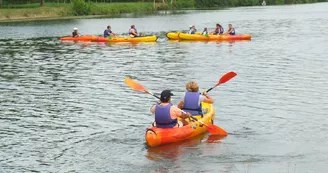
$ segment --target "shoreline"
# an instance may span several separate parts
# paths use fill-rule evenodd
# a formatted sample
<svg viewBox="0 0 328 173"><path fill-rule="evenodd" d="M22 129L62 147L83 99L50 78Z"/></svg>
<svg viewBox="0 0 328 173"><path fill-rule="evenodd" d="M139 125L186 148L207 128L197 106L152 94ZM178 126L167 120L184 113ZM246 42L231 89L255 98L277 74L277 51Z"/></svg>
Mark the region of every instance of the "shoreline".
<svg viewBox="0 0 328 173"><path fill-rule="evenodd" d="M48 21L55 20L61 20L78 19L90 19L94 18L109 17L113 17L117 15L88 15L86 16L66 16L60 17L62 16L50 17L34 17L24 18L6 19L1 19L0 17L0 24L3 23L12 23L16 22L33 21L45 21L50 20Z"/></svg>
<svg viewBox="0 0 328 173"><path fill-rule="evenodd" d="M113 3L106 4L106 8L102 8L101 5L105 5L100 3L98 4L92 4L92 11L87 15L75 15L70 5L60 6L49 6L33 8L0 8L0 23L11 23L29 21L42 21L78 19L89 19L107 17L105 18L117 17L121 17L127 14L153 14L164 11L169 11L173 13L182 10L203 10L207 9L209 10L240 7L244 7L246 6L218 7L211 7L207 8L203 7L198 8L196 7L187 7L174 9L172 8L164 8L160 5L158 5L154 8L149 6L149 3L131 3L111 4ZM262 7L262 5L247 6L252 7L256 6L258 7ZM297 5L295 4L278 4L281 5ZM269 6L276 6L274 5L266 5ZM303 4L309 4L307 3L300 3Z"/></svg>

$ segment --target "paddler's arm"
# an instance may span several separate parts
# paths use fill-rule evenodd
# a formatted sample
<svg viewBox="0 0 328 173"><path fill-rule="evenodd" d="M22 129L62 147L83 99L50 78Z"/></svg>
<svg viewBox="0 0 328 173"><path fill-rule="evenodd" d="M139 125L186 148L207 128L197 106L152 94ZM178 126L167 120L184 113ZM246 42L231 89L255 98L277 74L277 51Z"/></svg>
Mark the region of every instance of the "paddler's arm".
<svg viewBox="0 0 328 173"><path fill-rule="evenodd" d="M232 32L232 28L231 30L229 29L228 31L223 34L226 35L227 35L231 33Z"/></svg>
<svg viewBox="0 0 328 173"><path fill-rule="evenodd" d="M179 117L183 119L187 118L191 116L192 116L189 112L185 112L177 107L176 106L172 106L174 109L175 114Z"/></svg>
<svg viewBox="0 0 328 173"><path fill-rule="evenodd" d="M154 104L150 109L151 113L154 114L155 114L155 110L156 104Z"/></svg>
<svg viewBox="0 0 328 173"><path fill-rule="evenodd" d="M130 30L132 34L137 35L137 34L134 29L132 29Z"/></svg>
<svg viewBox="0 0 328 173"><path fill-rule="evenodd" d="M184 105L184 102L182 101L181 100L177 107L180 109L182 109Z"/></svg>
<svg viewBox="0 0 328 173"><path fill-rule="evenodd" d="M203 101L203 102L211 104L215 103L214 102L213 98L209 96L207 92L205 91L204 90L203 94L205 97Z"/></svg>
<svg viewBox="0 0 328 173"><path fill-rule="evenodd" d="M183 119L185 119L191 116L193 116L188 112L182 112L181 110L181 116L179 116Z"/></svg>

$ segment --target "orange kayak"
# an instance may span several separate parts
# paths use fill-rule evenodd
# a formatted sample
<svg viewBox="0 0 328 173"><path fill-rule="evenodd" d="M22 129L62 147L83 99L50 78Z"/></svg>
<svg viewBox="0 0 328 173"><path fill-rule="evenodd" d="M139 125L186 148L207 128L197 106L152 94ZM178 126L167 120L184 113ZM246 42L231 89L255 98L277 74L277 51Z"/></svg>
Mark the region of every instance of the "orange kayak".
<svg viewBox="0 0 328 173"><path fill-rule="evenodd" d="M190 120L188 125L178 128L162 128L152 127L147 129L146 131L145 138L148 145L149 146L154 147L165 144L186 140L201 134L207 132L207 127L201 124L200 122L196 121ZM212 104L202 103L202 108L207 112L201 117L200 115L194 117L201 121L206 125L213 124L213 123L215 116L215 111Z"/></svg>
<svg viewBox="0 0 328 173"><path fill-rule="evenodd" d="M191 34L179 33L178 36L181 40L185 40L202 41L209 41L213 40L220 41L225 41L242 40L249 40L251 39L251 35L245 34L247 35L209 35L207 36L203 35Z"/></svg>
<svg viewBox="0 0 328 173"><path fill-rule="evenodd" d="M157 36L153 36L137 37L133 38L129 37L110 37L106 38L98 36L81 36L79 37L64 37L60 38L60 40L65 41L83 41L100 42L156 42L157 38Z"/></svg>

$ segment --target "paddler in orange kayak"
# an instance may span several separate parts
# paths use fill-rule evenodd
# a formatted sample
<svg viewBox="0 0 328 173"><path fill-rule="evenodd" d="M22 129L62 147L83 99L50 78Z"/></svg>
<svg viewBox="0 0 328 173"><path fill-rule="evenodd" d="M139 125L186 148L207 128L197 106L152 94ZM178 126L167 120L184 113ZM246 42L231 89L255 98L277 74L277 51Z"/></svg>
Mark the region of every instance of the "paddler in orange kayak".
<svg viewBox="0 0 328 173"><path fill-rule="evenodd" d="M74 31L72 33L72 37L77 38L75 37L80 37L80 33L78 32L78 28L74 28Z"/></svg>
<svg viewBox="0 0 328 173"><path fill-rule="evenodd" d="M113 37L117 36L117 34L112 32L111 27L112 26L107 26L107 28L104 32L104 36L105 38L109 37Z"/></svg>
<svg viewBox="0 0 328 173"><path fill-rule="evenodd" d="M225 35L235 35L235 30L232 26L232 24L229 24L228 26L229 28L227 32L226 31Z"/></svg>
<svg viewBox="0 0 328 173"><path fill-rule="evenodd" d="M151 107L151 112L156 115L155 116L155 123L152 125L161 128L173 128L182 127L183 125L187 125L188 123L185 119L192 115L189 113L184 113L178 108L174 106L171 102L171 96L173 96L173 95L170 90L163 90L161 94L160 99L160 103L156 104ZM182 118L182 122L178 122L178 118Z"/></svg>
<svg viewBox="0 0 328 173"><path fill-rule="evenodd" d="M210 104L214 103L214 101L204 90L203 94L200 94L199 91L199 87L196 82L192 81L191 81L186 84L186 89L187 91L183 97L182 101L177 106L186 112L190 113L192 115L201 115L203 114L201 104L201 102L209 103Z"/></svg>
<svg viewBox="0 0 328 173"><path fill-rule="evenodd" d="M216 25L216 29L209 34L214 35L220 35L224 33L224 30L222 26L218 23Z"/></svg>

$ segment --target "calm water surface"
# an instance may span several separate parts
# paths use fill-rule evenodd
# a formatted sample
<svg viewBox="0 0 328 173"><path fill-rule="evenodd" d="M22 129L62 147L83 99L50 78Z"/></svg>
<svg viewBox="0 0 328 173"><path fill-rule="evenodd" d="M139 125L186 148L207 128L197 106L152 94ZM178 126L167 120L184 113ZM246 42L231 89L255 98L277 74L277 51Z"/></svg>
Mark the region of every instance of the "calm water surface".
<svg viewBox="0 0 328 173"><path fill-rule="evenodd" d="M171 173L180 172L275 173L279 172L316 173L327 172L328 148L328 87L328 2L317 4L237 8L215 11L194 11L182 14L171 15L167 14L121 18L8 23L0 23L0 172L8 173L25 172L134 172ZM157 94L164 89L172 89L175 95L172 102L177 104L184 91L185 82L196 79L203 91L214 85L221 76L228 71L235 71L239 75L232 80L210 92L215 100L214 105L217 111L216 124L225 129L231 134L222 139L206 134L186 142L155 148L147 148L144 139L145 130L154 119L148 110L156 100L150 96L133 91L124 84L123 79L129 75ZM126 33L130 24L136 24L139 31L148 35L154 34L159 35L158 43L122 44L85 43L60 42L59 37L69 35L73 27L78 27L82 34L101 34L107 24L112 25L113 30L121 34ZM218 21L226 27L231 22L240 34L250 33L253 37L252 41L236 42L170 42L164 37L167 31L186 30L193 23L200 31L204 27L213 28Z"/></svg>

